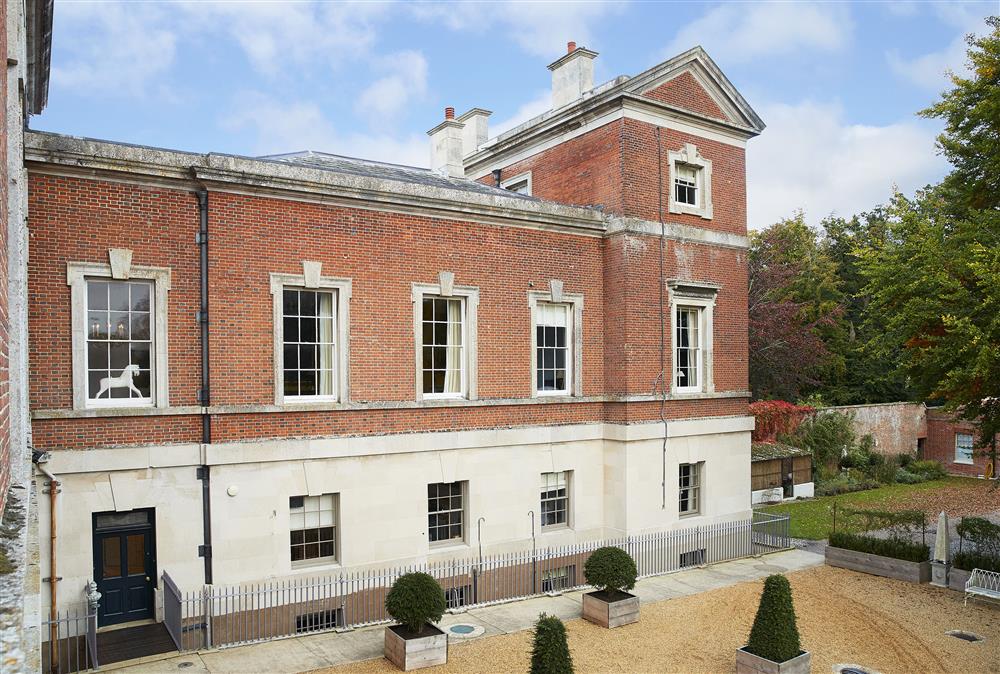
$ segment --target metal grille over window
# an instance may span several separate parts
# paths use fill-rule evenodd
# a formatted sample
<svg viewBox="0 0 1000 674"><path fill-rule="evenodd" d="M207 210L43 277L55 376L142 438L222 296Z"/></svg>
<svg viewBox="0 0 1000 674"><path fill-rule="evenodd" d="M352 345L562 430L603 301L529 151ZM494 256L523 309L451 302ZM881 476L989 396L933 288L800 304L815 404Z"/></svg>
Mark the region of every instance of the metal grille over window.
<svg viewBox="0 0 1000 674"><path fill-rule="evenodd" d="M464 482L454 482L452 483L437 483L428 485L428 536L431 543L459 542L464 540Z"/></svg>
<svg viewBox="0 0 1000 674"><path fill-rule="evenodd" d="M317 397L332 398L336 397L335 382L335 311L334 292L327 292L286 288L283 292L283 362L284 394L286 398L305 397Z"/></svg>
<svg viewBox="0 0 1000 674"><path fill-rule="evenodd" d="M962 463L974 463L974 443L973 436L969 434L960 433L956 435L956 445L955 462Z"/></svg>
<svg viewBox="0 0 1000 674"><path fill-rule="evenodd" d="M126 401L130 403L152 403L151 388L153 353L152 283L136 282L87 280L87 349L88 399L95 402L108 401Z"/></svg>
<svg viewBox="0 0 1000 674"><path fill-rule="evenodd" d="M336 497L332 493L320 496L294 496L289 499L290 513L290 528L291 562L297 562L320 559L334 560L336 556Z"/></svg>
<svg viewBox="0 0 1000 674"><path fill-rule="evenodd" d="M677 165L675 171L676 173L674 182L675 190L675 201L692 206L697 205L697 170L684 165Z"/></svg>
<svg viewBox="0 0 1000 674"><path fill-rule="evenodd" d="M699 326L701 313L701 309L690 307L678 307L676 313L675 357L676 361L675 376L675 384L677 388L686 389L697 389L700 385L700 367L701 347Z"/></svg>
<svg viewBox="0 0 1000 674"><path fill-rule="evenodd" d="M543 528L547 527L564 526L568 524L568 472L551 472L541 474L541 523Z"/></svg>
<svg viewBox="0 0 1000 674"><path fill-rule="evenodd" d="M464 343L463 300L434 297L425 297L422 302L422 372L424 393L458 396L464 393Z"/></svg>
<svg viewBox="0 0 1000 674"><path fill-rule="evenodd" d="M539 392L568 393L569 378L568 373L569 353L568 332L569 309L568 305L540 303L537 307L536 322L536 387Z"/></svg>
<svg viewBox="0 0 1000 674"><path fill-rule="evenodd" d="M679 469L679 513L684 514L694 514L700 511L701 463L697 464L680 464Z"/></svg>
<svg viewBox="0 0 1000 674"><path fill-rule="evenodd" d="M558 592L575 586L575 566L566 566L543 571L542 575L541 590L544 593Z"/></svg>

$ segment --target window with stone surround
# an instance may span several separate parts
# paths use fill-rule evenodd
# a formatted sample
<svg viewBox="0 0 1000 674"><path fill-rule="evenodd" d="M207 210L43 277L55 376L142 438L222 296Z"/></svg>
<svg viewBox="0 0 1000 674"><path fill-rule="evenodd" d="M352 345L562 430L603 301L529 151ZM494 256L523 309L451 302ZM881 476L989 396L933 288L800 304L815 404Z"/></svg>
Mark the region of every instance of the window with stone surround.
<svg viewBox="0 0 1000 674"><path fill-rule="evenodd" d="M672 373L672 393L677 394L697 394L714 392L713 360L714 347L713 334L715 301L720 286L692 281L670 280L668 284L672 308L671 351L673 364Z"/></svg>
<svg viewBox="0 0 1000 674"><path fill-rule="evenodd" d="M683 516L699 514L701 510L701 493L704 462L698 463L679 464L679 514Z"/></svg>
<svg viewBox="0 0 1000 674"><path fill-rule="evenodd" d="M449 483L437 483L429 484L427 488L428 500L428 540L432 546L439 546L465 542L465 503L467 486L466 482L460 481Z"/></svg>
<svg viewBox="0 0 1000 674"><path fill-rule="evenodd" d="M671 179L671 187L669 191L669 212L677 214L691 214L710 220L713 216L712 189L712 162L702 157L694 144L687 143L678 151L668 152L669 172Z"/></svg>
<svg viewBox="0 0 1000 674"><path fill-rule="evenodd" d="M572 362L571 343L571 326L572 322L570 305L563 303L539 302L536 308L535 347L535 362L536 390L539 395L566 395L570 393L571 366Z"/></svg>
<svg viewBox="0 0 1000 674"><path fill-rule="evenodd" d="M697 307L677 305L675 315L675 333L674 348L675 370L675 390L681 392L702 391L702 363L703 359L702 348L702 309Z"/></svg>
<svg viewBox="0 0 1000 674"><path fill-rule="evenodd" d="M475 399L477 395L477 338L478 288L453 285L453 275L448 272L441 272L438 284L412 284L412 297L414 309L414 341L416 348L416 397L418 401L440 399Z"/></svg>
<svg viewBox="0 0 1000 674"><path fill-rule="evenodd" d="M962 433L955 434L955 456L954 463L970 464L974 463L974 439L972 434Z"/></svg>
<svg viewBox="0 0 1000 674"><path fill-rule="evenodd" d="M513 192L530 196L532 193L532 187L531 172L521 174L517 175L501 182L501 188Z"/></svg>
<svg viewBox="0 0 1000 674"><path fill-rule="evenodd" d="M289 500L290 557L293 566L305 563L313 563L325 561L333 562L337 560L337 494L325 494L318 496L292 496Z"/></svg>
<svg viewBox="0 0 1000 674"><path fill-rule="evenodd" d="M321 262L303 261L303 274L270 273L270 282L273 301L275 403L279 405L295 404L338 403L349 402L349 313L352 285L351 279L323 276Z"/></svg>
<svg viewBox="0 0 1000 674"><path fill-rule="evenodd" d="M168 407L167 332L167 294L170 289L170 269L131 265L132 251L112 248L109 252L109 263L67 262L67 282L71 289L72 323L73 409L128 407Z"/></svg>

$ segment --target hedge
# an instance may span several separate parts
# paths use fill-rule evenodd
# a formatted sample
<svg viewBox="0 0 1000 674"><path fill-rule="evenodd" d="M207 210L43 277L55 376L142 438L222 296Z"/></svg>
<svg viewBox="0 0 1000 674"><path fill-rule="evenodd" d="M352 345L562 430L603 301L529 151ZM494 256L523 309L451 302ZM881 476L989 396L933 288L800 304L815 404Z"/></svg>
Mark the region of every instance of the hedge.
<svg viewBox="0 0 1000 674"><path fill-rule="evenodd" d="M839 531L830 533L828 542L830 546L865 553L894 558L907 561L920 562L928 561L930 557L930 549L927 545L896 538L884 539Z"/></svg>
<svg viewBox="0 0 1000 674"><path fill-rule="evenodd" d="M975 552L960 552L955 554L952 563L954 567L962 570L971 571L974 569L982 569L1000 573L1000 557L993 556Z"/></svg>

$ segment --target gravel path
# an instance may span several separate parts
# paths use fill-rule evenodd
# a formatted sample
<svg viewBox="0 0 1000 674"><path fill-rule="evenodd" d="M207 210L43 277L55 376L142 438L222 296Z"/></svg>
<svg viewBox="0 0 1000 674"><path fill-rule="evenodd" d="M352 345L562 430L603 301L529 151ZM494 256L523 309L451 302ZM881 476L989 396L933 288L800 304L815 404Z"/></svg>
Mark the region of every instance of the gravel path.
<svg viewBox="0 0 1000 674"><path fill-rule="evenodd" d="M823 566L790 574L803 647L813 652L812 671L830 673L835 664L850 663L887 674L953 672L957 674L1000 673L1000 606L972 602L964 609L960 593ZM641 622L609 631L577 619L566 624L576 673L598 672L733 672L735 649L745 643L763 584L758 581L643 606ZM527 631L479 639L451 646L448 665L424 670L431 674L442 672L528 672L531 633ZM337 674L397 671L386 660L377 659L323 671ZM954 629L973 631L987 640L972 644L943 634Z"/></svg>

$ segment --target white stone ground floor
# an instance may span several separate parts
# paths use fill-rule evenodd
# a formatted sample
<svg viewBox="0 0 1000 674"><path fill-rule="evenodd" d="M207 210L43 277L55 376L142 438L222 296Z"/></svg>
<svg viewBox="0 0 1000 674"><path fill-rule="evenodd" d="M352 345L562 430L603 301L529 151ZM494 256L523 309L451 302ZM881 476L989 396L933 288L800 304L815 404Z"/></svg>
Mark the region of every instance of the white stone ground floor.
<svg viewBox="0 0 1000 674"><path fill-rule="evenodd" d="M342 633L326 633L280 640L247 646L184 654L110 666L101 670L133 674L160 672L176 672L182 666L186 672L232 673L277 672L286 673L303 672L382 656L384 626L375 626ZM639 580L633 591L644 604L691 595L765 577L770 574L795 571L822 565L825 559L820 555L798 550L791 550L653 577ZM555 615L566 621L581 617L582 590L551 597L547 596L504 604L472 609L462 613L447 614L438 625L443 629L458 623L479 627L474 638L487 637L530 629L540 613ZM452 644L461 642L454 637L449 637Z"/></svg>
<svg viewBox="0 0 1000 674"><path fill-rule="evenodd" d="M129 513L147 512L150 529L151 582L158 585L165 570L182 590L199 589L204 582L204 560L197 551L204 542L202 482L197 477L199 466L209 466L213 583L231 584L279 578L333 574L345 570L468 557L530 548L534 530L537 548L702 525L750 515L750 416L668 421L664 448L664 424L587 424L529 428L200 445L177 445L53 452L47 467L61 483L56 515L60 607L81 604L85 584L94 577L98 562L96 525L100 514L117 514L125 522ZM290 552L290 497L335 494L336 560L313 564L292 564ZM428 484L464 482L465 496L462 503L463 539L442 548L428 541ZM568 472L568 525L543 529L539 522L541 473ZM679 465L700 463L697 514L679 514ZM39 499L41 577L49 577L48 500ZM48 590L42 583L43 614L47 613ZM46 478L38 475L36 487L41 494Z"/></svg>

